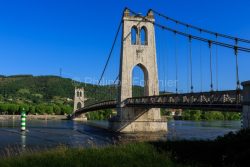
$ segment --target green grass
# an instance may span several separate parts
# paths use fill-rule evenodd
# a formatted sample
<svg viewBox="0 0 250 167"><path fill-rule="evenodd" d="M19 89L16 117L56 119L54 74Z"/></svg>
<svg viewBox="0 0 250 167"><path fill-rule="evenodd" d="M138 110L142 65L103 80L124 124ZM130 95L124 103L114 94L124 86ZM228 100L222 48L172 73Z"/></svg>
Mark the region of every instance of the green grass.
<svg viewBox="0 0 250 167"><path fill-rule="evenodd" d="M174 141L154 142L134 143L98 148L91 148L87 149L79 148L74 149L72 148L61 147L51 150L39 152L26 152L20 156L16 156L0 159L0 167L81 167L85 166L92 167L123 167L127 166L132 167L147 167L151 166L168 167L177 166L175 167L191 166L212 167L216 166L223 167L238 167L249 166L250 162L250 130L242 130L235 134L231 133L212 141ZM13 155L15 155L14 151Z"/></svg>
<svg viewBox="0 0 250 167"><path fill-rule="evenodd" d="M190 141L186 140L180 141L156 142L150 144L154 145L157 148L159 152L171 152L171 156L173 157L176 162L187 164L193 164L191 163L199 164L199 166L203 166L236 167L242 167L249 166L250 162L250 129L248 130L242 130L236 133L229 133L222 137L218 137L218 138L212 141Z"/></svg>
<svg viewBox="0 0 250 167"><path fill-rule="evenodd" d="M158 152L156 148L152 145L147 143L138 143L134 144L130 144L117 146L113 146L104 148L78 149L71 149L63 147L58 148L53 150L39 153L28 153L19 157L15 157L7 158L0 160L0 166L3 167L80 167L84 166L93 167L117 167L115 166L123 167L127 166L136 167L142 167L157 166L161 167L166 166L184 166L182 165L178 165L172 161L167 153L162 152Z"/></svg>

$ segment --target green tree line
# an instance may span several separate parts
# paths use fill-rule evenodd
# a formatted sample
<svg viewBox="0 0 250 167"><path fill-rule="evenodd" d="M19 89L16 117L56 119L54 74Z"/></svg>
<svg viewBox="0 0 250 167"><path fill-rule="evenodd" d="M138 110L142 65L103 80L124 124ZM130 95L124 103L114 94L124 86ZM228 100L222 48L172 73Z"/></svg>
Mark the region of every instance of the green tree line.
<svg viewBox="0 0 250 167"><path fill-rule="evenodd" d="M104 109L106 110L101 110L93 112L90 112L86 114L88 120L107 120L113 116L114 116L114 113L112 109Z"/></svg>
<svg viewBox="0 0 250 167"><path fill-rule="evenodd" d="M184 110L182 113L182 119L185 120L240 120L241 118L241 114L236 112L225 112L213 111L209 111L191 110Z"/></svg>
<svg viewBox="0 0 250 167"><path fill-rule="evenodd" d="M214 111L210 111L192 110L183 110L181 114L182 115L178 117L178 119L185 120L221 120L240 120L241 118L241 113L235 112L228 112ZM166 116L170 117L168 118L173 118L171 110L163 109L161 109L161 115ZM177 115L181 112L179 111L177 112L179 112Z"/></svg>
<svg viewBox="0 0 250 167"><path fill-rule="evenodd" d="M27 104L22 104L4 103L0 103L0 114L20 114L20 113L24 108L28 115L29 114L53 114L58 115L71 114L73 110L73 109L70 105L54 104L36 104L38 105L31 104L33 105Z"/></svg>

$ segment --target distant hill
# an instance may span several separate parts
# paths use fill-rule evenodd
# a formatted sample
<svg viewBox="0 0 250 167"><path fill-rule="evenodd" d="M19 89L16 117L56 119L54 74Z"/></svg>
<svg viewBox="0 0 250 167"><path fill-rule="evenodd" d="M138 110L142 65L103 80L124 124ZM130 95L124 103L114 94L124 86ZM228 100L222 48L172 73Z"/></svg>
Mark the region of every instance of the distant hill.
<svg viewBox="0 0 250 167"><path fill-rule="evenodd" d="M74 96L74 91L75 87L85 87L85 96L87 99L86 104L92 103L95 101L115 99L117 92L117 88L114 86L100 86L89 84L82 83L68 78L64 78L56 76L40 76L24 75L4 76L0 75L0 101L11 101L23 103L35 103L37 104L46 102L59 103L63 103L66 101L70 101ZM133 89L136 94L140 94L144 90L140 87L136 85Z"/></svg>

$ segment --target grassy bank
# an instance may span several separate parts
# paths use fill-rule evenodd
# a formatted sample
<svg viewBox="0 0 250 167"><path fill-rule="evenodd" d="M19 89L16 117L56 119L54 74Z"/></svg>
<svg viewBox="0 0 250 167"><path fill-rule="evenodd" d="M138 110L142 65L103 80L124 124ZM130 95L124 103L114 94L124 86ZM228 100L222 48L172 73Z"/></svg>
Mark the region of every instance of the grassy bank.
<svg viewBox="0 0 250 167"><path fill-rule="evenodd" d="M32 166L41 167L47 167L51 166L55 167L94 166L100 167L110 166L108 167L117 166L136 166L140 167L151 166L203 166L213 166L228 167L245 166L250 163L249 154L250 156L250 131L243 130L235 134L231 133L223 137L221 137L213 141L175 141L159 142L137 143L128 144L124 145L112 146L104 148L76 149L65 148L63 147L48 151L44 151L39 153L27 153L18 157L18 156L1 159L0 164L1 167L28 167Z"/></svg>
<svg viewBox="0 0 250 167"><path fill-rule="evenodd" d="M171 152L171 157L174 158L175 162L189 164L195 163L200 165L197 166L205 166L236 167L240 167L249 166L250 162L250 157L249 159L250 151L250 130L241 130L235 134L231 132L223 137L219 137L215 140L211 141L178 141L158 142L152 143L158 150L160 152Z"/></svg>
<svg viewBox="0 0 250 167"><path fill-rule="evenodd" d="M170 160L169 156L165 153L158 152L156 148L152 145L144 143L134 144L115 146L106 148L76 149L58 148L52 151L48 151L40 153L30 154L23 155L19 157L9 158L0 161L0 166L3 167L39 167L50 167L48 166L57 167L79 167L83 166L94 167L102 167L109 166L107 167L118 166L120 167L125 166L139 166L137 167L146 166L160 166L158 167L167 166L173 166L177 164Z"/></svg>

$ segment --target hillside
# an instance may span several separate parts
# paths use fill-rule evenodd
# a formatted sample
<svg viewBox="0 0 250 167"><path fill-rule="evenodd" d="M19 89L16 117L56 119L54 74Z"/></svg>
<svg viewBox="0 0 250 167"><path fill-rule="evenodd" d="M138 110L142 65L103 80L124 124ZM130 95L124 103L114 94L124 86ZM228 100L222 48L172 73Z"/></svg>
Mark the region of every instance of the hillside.
<svg viewBox="0 0 250 167"><path fill-rule="evenodd" d="M38 76L26 75L4 76L0 76L0 101L5 102L12 102L36 104L43 103L68 103L72 102L74 95L74 87L84 87L85 91L85 98L87 98L86 104L93 103L95 101L115 99L117 92L117 88L114 86L97 86L95 85L82 83L68 78L64 78L56 76ZM142 91L143 91L141 87L137 86L133 88L133 90L135 95L140 95Z"/></svg>

